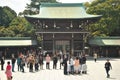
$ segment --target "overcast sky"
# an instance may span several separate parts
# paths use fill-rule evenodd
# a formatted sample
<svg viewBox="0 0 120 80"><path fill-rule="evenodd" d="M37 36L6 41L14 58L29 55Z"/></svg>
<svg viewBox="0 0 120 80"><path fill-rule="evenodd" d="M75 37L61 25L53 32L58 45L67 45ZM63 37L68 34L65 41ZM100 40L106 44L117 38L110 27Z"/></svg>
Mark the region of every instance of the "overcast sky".
<svg viewBox="0 0 120 80"><path fill-rule="evenodd" d="M92 0L90 0L56 0L63 3L75 3L88 2Z"/></svg>
<svg viewBox="0 0 120 80"><path fill-rule="evenodd" d="M12 9L18 14L20 12L24 11L25 8L27 3L30 3L31 0L0 0L0 6L8 6ZM90 0L56 0L63 3L78 3L92 1Z"/></svg>

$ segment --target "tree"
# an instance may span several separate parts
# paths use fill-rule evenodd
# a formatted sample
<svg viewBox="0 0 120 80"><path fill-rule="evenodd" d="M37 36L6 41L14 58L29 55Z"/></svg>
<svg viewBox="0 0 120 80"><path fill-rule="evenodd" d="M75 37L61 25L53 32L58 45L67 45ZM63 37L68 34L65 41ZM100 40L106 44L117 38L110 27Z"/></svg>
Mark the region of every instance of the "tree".
<svg viewBox="0 0 120 80"><path fill-rule="evenodd" d="M6 28L2 26L0 28L0 37L14 37L15 35L15 33L11 30L8 28Z"/></svg>
<svg viewBox="0 0 120 80"><path fill-rule="evenodd" d="M0 26L3 26L8 27L10 22L16 17L17 17L17 15L15 11L14 11L10 8L6 6L2 7L4 8L0 7L0 15L1 13L0 18Z"/></svg>
<svg viewBox="0 0 120 80"><path fill-rule="evenodd" d="M120 0L95 0L90 4L86 4L87 6L87 12L90 14L94 14L103 15L102 17L97 23L90 25L90 29L92 33L93 36L119 36L120 32L119 33L120 27L120 23L119 25L120 19Z"/></svg>
<svg viewBox="0 0 120 80"><path fill-rule="evenodd" d="M26 9L18 15L27 15L30 14L28 15L37 14L39 13L39 8L41 3L44 2L48 2L55 3L57 1L55 0L31 0L31 3L29 4L27 4Z"/></svg>
<svg viewBox="0 0 120 80"><path fill-rule="evenodd" d="M35 33L33 32L35 31L33 27L25 18L21 17L18 17L14 19L13 20L10 24L10 25L9 29L13 31L14 32L16 37L33 37Z"/></svg>
<svg viewBox="0 0 120 80"><path fill-rule="evenodd" d="M14 12L16 11L14 11L10 8L6 6L4 7L0 7L0 37L34 37L35 33L35 31L33 27L33 25L31 25L24 17L16 16L18 15Z"/></svg>

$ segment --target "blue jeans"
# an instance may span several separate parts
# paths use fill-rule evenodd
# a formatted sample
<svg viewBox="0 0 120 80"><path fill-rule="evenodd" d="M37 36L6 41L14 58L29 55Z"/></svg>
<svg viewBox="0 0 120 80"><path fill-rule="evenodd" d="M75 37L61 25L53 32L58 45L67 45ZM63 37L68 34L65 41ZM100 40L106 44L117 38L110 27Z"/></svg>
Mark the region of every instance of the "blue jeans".
<svg viewBox="0 0 120 80"><path fill-rule="evenodd" d="M14 72L14 68L15 64L12 64L12 72Z"/></svg>
<svg viewBox="0 0 120 80"><path fill-rule="evenodd" d="M70 66L71 70L72 75L74 72L74 66L72 65Z"/></svg>

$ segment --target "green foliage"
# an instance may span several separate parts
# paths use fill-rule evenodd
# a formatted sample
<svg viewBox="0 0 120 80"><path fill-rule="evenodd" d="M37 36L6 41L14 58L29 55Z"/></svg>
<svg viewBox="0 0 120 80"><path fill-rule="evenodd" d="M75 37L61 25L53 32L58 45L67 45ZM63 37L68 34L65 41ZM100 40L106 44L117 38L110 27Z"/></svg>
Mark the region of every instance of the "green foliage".
<svg viewBox="0 0 120 80"><path fill-rule="evenodd" d="M0 37L14 37L15 35L15 33L11 30L8 28L6 28L2 26L1 28L0 26Z"/></svg>
<svg viewBox="0 0 120 80"><path fill-rule="evenodd" d="M55 0L31 0L31 3L29 4L27 4L26 8L23 12L22 14L22 12L18 15L27 15L30 14L28 15L38 14L39 12L39 8L41 3L44 2L48 2L55 3L57 1Z"/></svg>
<svg viewBox="0 0 120 80"><path fill-rule="evenodd" d="M0 18L0 37L34 37L35 33L35 31L33 27L25 18L17 16L17 14L10 8L6 6L4 7L0 7L0 15L1 13Z"/></svg>
<svg viewBox="0 0 120 80"><path fill-rule="evenodd" d="M38 45L42 45L41 44L42 39L40 35L36 35L37 38L36 39L38 43Z"/></svg>
<svg viewBox="0 0 120 80"><path fill-rule="evenodd" d="M92 33L93 36L119 36L120 34L119 29L120 31L120 22L119 24L120 20L120 0L95 0L90 4L86 4L87 6L87 13L92 14L104 15L102 17L97 23L90 25L90 29Z"/></svg>
<svg viewBox="0 0 120 80"><path fill-rule="evenodd" d="M34 36L34 29L30 23L28 22L27 21L25 18L21 17L18 17L14 19L13 20L11 23L9 28L13 31L15 32L13 33L17 34L14 36L21 37L28 37L32 36L30 37Z"/></svg>
<svg viewBox="0 0 120 80"><path fill-rule="evenodd" d="M17 17L17 14L14 12L16 11L14 11L10 8L6 6L5 7L1 8L3 7L0 7L0 26L3 26L8 27L9 26L9 22L10 24L12 20L16 17Z"/></svg>

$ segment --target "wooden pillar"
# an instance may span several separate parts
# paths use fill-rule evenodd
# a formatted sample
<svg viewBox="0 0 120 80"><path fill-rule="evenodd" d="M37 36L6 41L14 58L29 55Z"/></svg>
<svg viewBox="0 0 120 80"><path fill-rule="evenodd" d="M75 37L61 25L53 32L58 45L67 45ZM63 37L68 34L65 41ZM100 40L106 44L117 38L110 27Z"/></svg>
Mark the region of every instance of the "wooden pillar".
<svg viewBox="0 0 120 80"><path fill-rule="evenodd" d="M118 52L119 58L120 56L120 50L119 48Z"/></svg>
<svg viewBox="0 0 120 80"><path fill-rule="evenodd" d="M71 45L71 54L73 57L74 53L74 34L72 32L72 36Z"/></svg>
<svg viewBox="0 0 120 80"><path fill-rule="evenodd" d="M53 49L52 53L55 54L55 43L54 36L54 32L53 35Z"/></svg>
<svg viewBox="0 0 120 80"><path fill-rule="evenodd" d="M106 57L108 57L108 49L106 47Z"/></svg>
<svg viewBox="0 0 120 80"><path fill-rule="evenodd" d="M43 32L41 35L42 39L41 44L41 50L43 53L44 48L43 50Z"/></svg>
<svg viewBox="0 0 120 80"><path fill-rule="evenodd" d="M83 50L84 52L85 42L85 34L83 32Z"/></svg>

